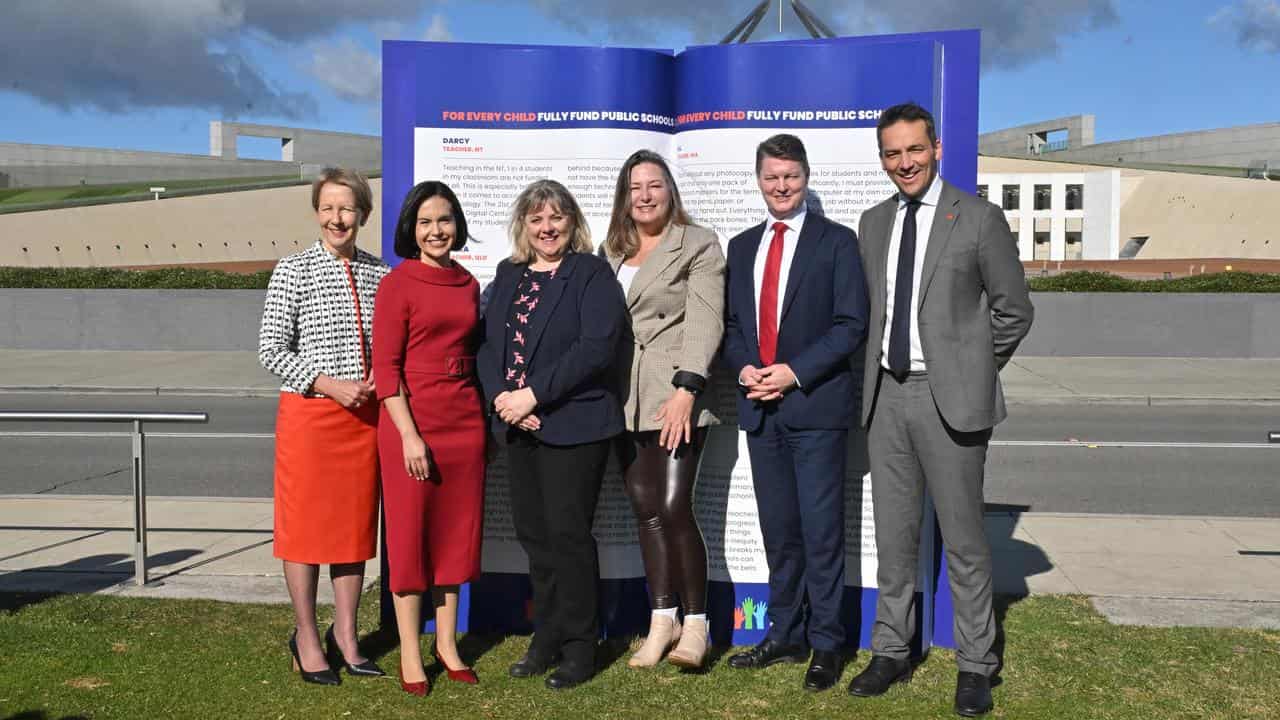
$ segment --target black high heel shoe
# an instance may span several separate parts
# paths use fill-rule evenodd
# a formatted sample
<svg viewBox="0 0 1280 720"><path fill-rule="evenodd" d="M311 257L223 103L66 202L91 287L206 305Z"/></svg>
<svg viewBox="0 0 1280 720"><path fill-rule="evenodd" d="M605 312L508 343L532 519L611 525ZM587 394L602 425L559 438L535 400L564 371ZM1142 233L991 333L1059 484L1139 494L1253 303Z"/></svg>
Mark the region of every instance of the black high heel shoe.
<svg viewBox="0 0 1280 720"><path fill-rule="evenodd" d="M387 674L370 659L358 664L348 663L336 641L333 625L330 625L325 634L325 647L326 657L331 667L344 668L349 675L367 677L381 677Z"/></svg>
<svg viewBox="0 0 1280 720"><path fill-rule="evenodd" d="M330 666L320 671L307 671L302 668L301 662L296 640L296 628L287 643L292 655L292 669L298 671L302 680L308 683L335 686L340 684L340 679Z"/></svg>

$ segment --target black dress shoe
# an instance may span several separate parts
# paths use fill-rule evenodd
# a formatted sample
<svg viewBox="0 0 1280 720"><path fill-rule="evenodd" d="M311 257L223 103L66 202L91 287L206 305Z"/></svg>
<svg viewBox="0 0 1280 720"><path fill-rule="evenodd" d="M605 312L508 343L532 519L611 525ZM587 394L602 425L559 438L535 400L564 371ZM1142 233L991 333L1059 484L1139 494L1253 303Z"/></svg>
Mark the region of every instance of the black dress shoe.
<svg viewBox="0 0 1280 720"><path fill-rule="evenodd" d="M516 678L523 678L532 677L544 674L554 662L554 659L543 657L530 652L509 667L509 676Z"/></svg>
<svg viewBox="0 0 1280 720"><path fill-rule="evenodd" d="M304 682L321 685L335 686L340 684L340 680L335 672L329 667L319 671L308 671L303 669L299 652L296 641L296 629L287 642L292 656L292 668L299 672L301 678Z"/></svg>
<svg viewBox="0 0 1280 720"><path fill-rule="evenodd" d="M817 692L829 689L839 680L843 667L843 656L837 651L828 651L814 650L808 669L805 675L803 686L805 690Z"/></svg>
<svg viewBox="0 0 1280 720"><path fill-rule="evenodd" d="M978 673L960 671L957 677L954 710L960 715L966 717L976 717L990 712L993 708L990 679L986 676Z"/></svg>
<svg viewBox="0 0 1280 720"><path fill-rule="evenodd" d="M730 667L739 669L758 668L764 668L780 662L795 663L804 662L808 657L808 651L801 645L784 645L768 638L750 649L731 656L728 661Z"/></svg>
<svg viewBox="0 0 1280 720"><path fill-rule="evenodd" d="M892 684L910 682L912 667L909 659L896 659L878 655L873 657L869 665L863 671L853 678L848 687L849 694L862 697L870 697L884 694Z"/></svg>
<svg viewBox="0 0 1280 720"><path fill-rule="evenodd" d="M544 682L547 688L554 690L566 690L582 684L590 680L593 675L593 668L585 664L567 661L558 666L555 671L548 676Z"/></svg>
<svg viewBox="0 0 1280 720"><path fill-rule="evenodd" d="M370 659L357 664L347 662L334 636L334 627L330 625L324 637L326 658L331 666L336 669L344 668L349 675L367 677L381 677L387 674Z"/></svg>

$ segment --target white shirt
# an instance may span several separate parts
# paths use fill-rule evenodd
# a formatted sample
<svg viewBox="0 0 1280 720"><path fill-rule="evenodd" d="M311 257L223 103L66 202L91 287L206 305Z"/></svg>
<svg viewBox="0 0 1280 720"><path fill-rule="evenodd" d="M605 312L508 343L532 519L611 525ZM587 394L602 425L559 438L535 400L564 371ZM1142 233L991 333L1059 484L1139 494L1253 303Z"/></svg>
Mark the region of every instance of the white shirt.
<svg viewBox="0 0 1280 720"><path fill-rule="evenodd" d="M807 205L802 205L799 212L787 219L780 220L769 213L760 245L756 253L753 270L757 332L759 328L760 306L760 295L768 253L774 234L773 225L779 221L788 225L784 235L783 251L779 270L776 326L781 332L781 319L789 274L800 234L807 212Z"/></svg>
<svg viewBox="0 0 1280 720"><path fill-rule="evenodd" d="M936 176L920 200L921 204L916 210L916 243L913 270L913 286L911 300L909 325L910 345L910 372L920 372L926 370L918 323L919 319L919 295L923 265L933 221L940 197L942 186L941 178ZM903 224L906 215L907 199L900 194L887 256L886 275L886 318L883 335L881 365L888 369L890 340L893 323L897 272Z"/></svg>
<svg viewBox="0 0 1280 720"><path fill-rule="evenodd" d="M640 268L639 266L633 266L623 263L618 266L617 279L621 286L624 297L628 296L630 288Z"/></svg>

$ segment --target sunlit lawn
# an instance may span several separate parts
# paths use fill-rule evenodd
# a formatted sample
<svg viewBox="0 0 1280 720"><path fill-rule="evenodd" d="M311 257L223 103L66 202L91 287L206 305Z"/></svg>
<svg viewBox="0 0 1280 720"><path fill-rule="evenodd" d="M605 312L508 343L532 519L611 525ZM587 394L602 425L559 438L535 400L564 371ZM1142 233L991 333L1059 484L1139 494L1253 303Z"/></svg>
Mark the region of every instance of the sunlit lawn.
<svg viewBox="0 0 1280 720"><path fill-rule="evenodd" d="M600 655L608 665L594 682L573 691L552 693L538 680L511 680L505 668L525 651L527 638L467 638L463 646L483 680L478 687L464 686L436 676L433 694L422 700L402 693L394 679L368 680L346 679L339 689L305 685L290 671L285 641L292 624L288 607L89 596L0 595L0 718L411 718L670 718L952 718L953 655L936 650L918 670L913 681L876 700L851 698L843 685L869 658L860 652L837 689L816 696L800 690L804 666L777 666L761 672L734 671L718 656L706 674L684 673L668 666L642 672L626 667L627 647L607 646ZM1004 620L1007 642L1002 683L995 690L997 718L1280 718L1280 633L1266 631L1138 628L1111 626L1080 597L1035 597L1008 604ZM366 650L394 674L399 655L388 635L375 634L377 595L371 592L363 606L361 624Z"/></svg>

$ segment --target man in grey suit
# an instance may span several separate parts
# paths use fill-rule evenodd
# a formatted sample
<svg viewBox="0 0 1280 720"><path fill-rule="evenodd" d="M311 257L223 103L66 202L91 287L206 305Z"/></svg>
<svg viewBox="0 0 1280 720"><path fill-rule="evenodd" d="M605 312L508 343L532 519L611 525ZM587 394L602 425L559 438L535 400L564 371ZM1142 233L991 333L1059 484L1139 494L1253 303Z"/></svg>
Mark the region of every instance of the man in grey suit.
<svg viewBox="0 0 1280 720"><path fill-rule="evenodd" d="M899 192L862 215L858 232L871 302L866 351L862 421L867 428L879 567L877 616L872 635L873 657L869 666L849 683L851 695L876 696L911 677L910 644L915 633L915 599L923 496L927 490L936 508L945 548L954 606L958 667L955 709L962 716L977 716L992 709L990 678L998 669L992 601L992 558L984 527L983 494L984 466L992 428L1007 416L998 373L1031 327L1033 312L1016 243L1000 208L952 186L937 176L942 150L930 112L910 102L884 111L876 127L881 163Z"/></svg>

